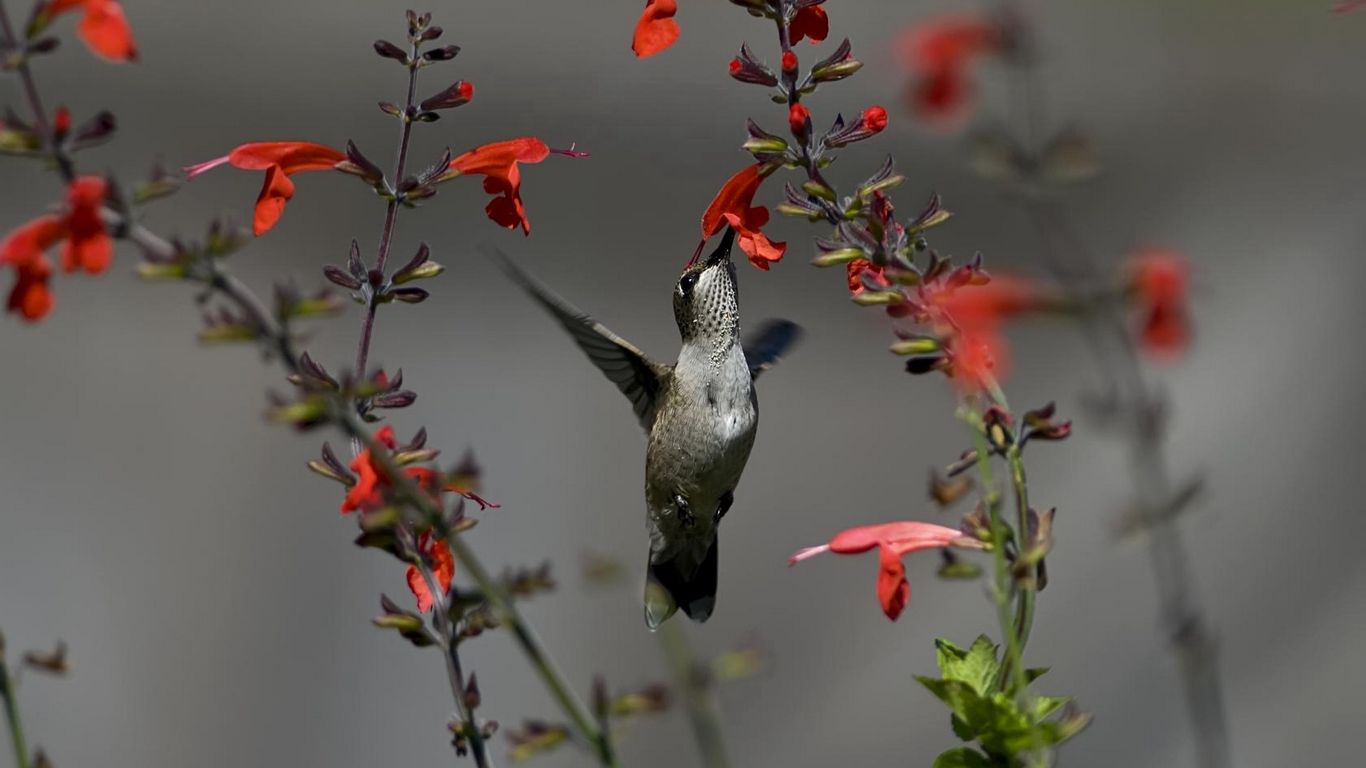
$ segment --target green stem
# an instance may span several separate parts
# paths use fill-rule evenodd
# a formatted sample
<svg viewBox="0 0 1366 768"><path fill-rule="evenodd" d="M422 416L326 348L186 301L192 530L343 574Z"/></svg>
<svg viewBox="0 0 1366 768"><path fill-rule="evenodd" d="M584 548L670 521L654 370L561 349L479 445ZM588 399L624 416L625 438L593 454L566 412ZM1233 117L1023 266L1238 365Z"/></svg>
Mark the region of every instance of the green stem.
<svg viewBox="0 0 1366 768"><path fill-rule="evenodd" d="M4 662L0 657L0 695L3 699L6 719L15 757L16 768L29 768L29 760L25 736L18 709L16 695L8 667Z"/></svg>
<svg viewBox="0 0 1366 768"><path fill-rule="evenodd" d="M709 670L698 661L689 644L679 621L665 623L657 633L686 708L702 759L702 765L708 768L727 768L731 765L727 755L713 678Z"/></svg>
<svg viewBox="0 0 1366 768"><path fill-rule="evenodd" d="M1038 565L1031 568L1030 578L1020 585L1014 619L1015 634L1022 649L1027 644L1032 628L1038 580L1043 572L1044 562L1040 560ZM1022 454L1018 446L1011 446L1006 454L1015 499L1017 535L1022 539L1027 535L1029 507L1027 482ZM1021 540L1018 544L1021 552L1028 545ZM1018 670L1023 674L1023 669Z"/></svg>

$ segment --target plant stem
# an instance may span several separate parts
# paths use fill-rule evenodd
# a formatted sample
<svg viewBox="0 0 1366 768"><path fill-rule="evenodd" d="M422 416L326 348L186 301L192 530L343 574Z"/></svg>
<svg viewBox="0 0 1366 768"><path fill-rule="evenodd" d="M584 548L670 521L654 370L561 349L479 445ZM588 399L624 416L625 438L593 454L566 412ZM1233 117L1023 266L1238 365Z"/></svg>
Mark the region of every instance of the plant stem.
<svg viewBox="0 0 1366 768"><path fill-rule="evenodd" d="M404 177L412 129L412 115L414 111L420 46L420 41L414 40L410 45L408 86L404 112L401 117L402 124L393 181L395 188L394 197L388 202L374 269L383 277L391 248L401 195L397 190ZM378 304L378 295L372 292L362 323L354 370L357 377L365 377L372 335Z"/></svg>
<svg viewBox="0 0 1366 768"><path fill-rule="evenodd" d="M666 622L657 634L686 708L702 759L702 765L708 768L727 768L731 765L727 755L713 678L709 669L697 659L688 642L684 630L679 622Z"/></svg>
<svg viewBox="0 0 1366 768"><path fill-rule="evenodd" d="M783 54L792 53L789 25L789 8L792 0L775 0L773 4L780 48ZM801 154L799 159L809 179L833 191L835 187L826 180L821 172L811 148L812 136L806 136L801 141ZM838 226L844 219L843 214L835 203L823 198L809 195L808 199L822 209L828 222ZM787 104L789 108L801 101L797 86L796 73L783 70L781 74L781 81L787 96Z"/></svg>
<svg viewBox="0 0 1366 768"><path fill-rule="evenodd" d="M3 658L3 641L0 639L0 698L3 698L6 719L15 757L16 768L29 768L29 759L25 736L18 708L16 694L8 667Z"/></svg>
<svg viewBox="0 0 1366 768"><path fill-rule="evenodd" d="M26 57L21 56L15 69L20 79L35 120L35 125L45 146L62 176L68 182L75 177L70 158L58 146L44 110L40 95ZM9 48L17 57L20 45L19 38L15 33L4 2L0 0L0 30L4 36L4 48Z"/></svg>
<svg viewBox="0 0 1366 768"><path fill-rule="evenodd" d="M416 564L427 585L429 592L433 597L433 609L438 631L441 633L450 686L460 719L464 725L464 732L469 742L471 754L478 768L487 768L493 764L487 753L486 743L474 711L465 698L466 684L459 654L457 629L449 619L447 595L441 588L424 554L418 551Z"/></svg>

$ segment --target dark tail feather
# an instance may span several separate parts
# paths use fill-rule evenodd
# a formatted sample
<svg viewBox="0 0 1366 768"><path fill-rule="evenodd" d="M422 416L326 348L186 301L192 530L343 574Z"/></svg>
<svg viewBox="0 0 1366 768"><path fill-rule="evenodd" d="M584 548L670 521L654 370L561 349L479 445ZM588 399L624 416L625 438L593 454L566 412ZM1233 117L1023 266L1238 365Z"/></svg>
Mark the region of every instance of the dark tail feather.
<svg viewBox="0 0 1366 768"><path fill-rule="evenodd" d="M647 625L652 629L656 628L680 607L693 621L706 622L715 607L718 579L718 538L714 538L705 556L691 574L684 573L680 565L681 558L649 565L645 595L645 613Z"/></svg>

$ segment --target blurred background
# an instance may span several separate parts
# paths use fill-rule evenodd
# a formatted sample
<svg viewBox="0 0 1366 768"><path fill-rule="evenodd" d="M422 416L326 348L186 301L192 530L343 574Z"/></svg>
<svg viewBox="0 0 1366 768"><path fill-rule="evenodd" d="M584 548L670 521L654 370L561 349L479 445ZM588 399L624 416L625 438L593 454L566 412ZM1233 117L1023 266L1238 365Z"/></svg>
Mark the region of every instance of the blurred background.
<svg viewBox="0 0 1366 768"><path fill-rule="evenodd" d="M446 765L449 693L440 660L369 626L381 591L407 599L400 565L352 545L354 521L338 517L339 488L303 469L324 437L265 424L263 392L287 387L252 349L197 346L198 311L186 286L139 283L132 250L121 249L111 275L57 278L57 310L38 326L0 322L5 422L0 447L0 623L12 653L66 639L75 672L63 681L28 675L20 692L29 734L61 766ZM1183 521L1202 598L1220 640L1235 756L1242 767L1351 763L1366 671L1366 559L1361 559L1359 340L1366 231L1366 15L1330 16L1327 2L1032 2L1051 117L1073 117L1099 145L1104 172L1062 199L1087 245L1114 264L1138 245L1165 243L1187 254L1196 268L1196 348L1158 374L1175 407L1170 450L1175 475L1205 474L1208 493ZM591 589L578 575L586 552L643 564L643 439L626 403L550 320L474 251L478 242L497 242L554 288L659 359L678 348L668 295L696 240L697 217L721 182L741 165L744 118L780 129L784 115L760 90L730 81L724 66L743 40L772 61L771 28L723 2L681 2L682 40L663 55L637 62L628 49L640 2L463 1L429 8L463 54L419 86L432 93L459 76L478 86L474 103L417 132L414 162L525 133L593 154L523 168L531 238L497 229L481 212L487 198L476 181L448 183L429 205L400 215L395 259L427 240L447 270L424 305L381 311L372 360L402 371L421 399L392 420L403 438L423 424L450 460L471 446L486 468L486 495L501 503L470 536L488 565L553 563L561 588L525 608L570 680L585 694L596 672L624 690L668 676L658 643L642 626L637 570L619 589ZM791 252L770 274L741 267L743 317L789 316L809 331L802 347L761 381L762 429L723 536L719 609L688 637L707 656L754 638L768 653L763 672L720 693L735 765L925 765L955 742L944 709L911 679L933 671L935 635L964 642L995 625L981 584L937 581L934 555L909 559L913 598L895 625L877 609L872 557L820 559L789 571L786 556L849 525L911 518L950 521L923 501L924 473L968 446L945 381L907 376L889 354L884 317L849 304L841 273L807 267L813 227L781 219L770 230ZM121 135L81 163L134 181L158 158L172 168L214 157L247 140L355 141L386 168L397 131L373 104L403 98L404 71L370 51L374 38L402 38L404 3L128 1L143 61L116 67L93 60L62 19L63 50L36 70L49 106L117 112ZM1145 545L1114 533L1129 490L1124 444L1087 421L1078 400L1099 379L1073 326L1036 324L1019 327L1009 392L1018 409L1052 400L1078 420L1073 440L1030 451L1033 501L1058 508L1056 543L1028 659L1053 668L1039 690L1074 695L1096 720L1063 754L1064 765L1183 766L1195 761L1173 662L1162 640ZM961 139L920 128L905 112L893 45L903 26L961 3L832 1L832 44L847 34L866 69L811 101L819 123L879 102L893 114L887 133L845 152L831 175L847 187L893 151L910 179L894 197L908 215L935 189L958 216L933 242L959 256L981 249L993 271L1038 271L1039 240L1015 204L967 170ZM319 284L321 264L342 262L352 236L373 254L384 206L354 180L307 174L278 228L231 260L234 271L262 291L280 274ZM488 716L505 724L558 714L509 640L497 633L467 645ZM223 169L149 209L153 229L197 238L208 218L232 209L247 219L261 176ZM621 750L624 765L697 765L686 718L677 710L628 728ZM0 164L0 230L32 217L60 195L55 179L30 162ZM320 325L308 349L333 370L351 361L358 323L355 310ZM979 69L981 108L999 113L1008 100L998 66ZM562 749L540 765L589 766L588 757ZM20 106L17 81L3 78L0 102Z"/></svg>

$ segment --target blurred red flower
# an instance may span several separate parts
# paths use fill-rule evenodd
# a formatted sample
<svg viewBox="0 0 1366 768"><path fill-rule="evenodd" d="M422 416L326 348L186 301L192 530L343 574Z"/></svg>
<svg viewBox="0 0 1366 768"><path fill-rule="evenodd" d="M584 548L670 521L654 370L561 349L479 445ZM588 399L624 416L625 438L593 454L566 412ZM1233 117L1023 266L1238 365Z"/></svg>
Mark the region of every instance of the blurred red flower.
<svg viewBox="0 0 1366 768"><path fill-rule="evenodd" d="M673 44L679 36L679 27L674 17L677 11L677 0L647 0L645 8L636 25L632 45L632 49L637 57L644 58L659 53Z"/></svg>
<svg viewBox="0 0 1366 768"><path fill-rule="evenodd" d="M114 0L50 0L40 11L42 17L53 18L69 11L82 10L84 15L77 27L78 34L92 52L111 61L132 61L137 59L137 48L121 5Z"/></svg>
<svg viewBox="0 0 1366 768"><path fill-rule="evenodd" d="M789 26L789 35L791 43L795 44L806 37L812 45L823 41L827 38L829 30L829 21L826 11L819 4L800 8L793 18Z"/></svg>
<svg viewBox="0 0 1366 768"><path fill-rule="evenodd" d="M702 216L701 229L703 242L719 232L726 223L736 230L739 245L754 266L765 271L769 269L769 263L777 261L784 256L786 243L772 243L760 230L769 221L769 211L766 207L752 205L754 196L765 177L760 172L761 165L755 164L746 167L732 176L718 192Z"/></svg>
<svg viewBox="0 0 1366 768"><path fill-rule="evenodd" d="M1038 289L1032 283L1019 279L993 278L988 282L976 284L964 272L961 285L951 285L932 297L939 310L933 322L945 340L951 376L964 389L975 391L991 380L1003 378L1008 370L1008 348L999 330L1004 320L1039 307Z"/></svg>
<svg viewBox="0 0 1366 768"><path fill-rule="evenodd" d="M908 102L914 111L924 120L942 127L953 127L966 116L972 90L969 71L973 58L1002 49L1005 37L999 22L989 17L976 14L953 13L936 17L913 26L901 39L902 57L915 76L907 91Z"/></svg>
<svg viewBox="0 0 1366 768"><path fill-rule="evenodd" d="M309 142L280 141L248 143L238 146L227 155L184 168L188 180L223 164L229 164L243 170L265 170L266 176L255 206L253 229L255 235L260 236L271 229L282 215L285 205L294 195L295 187L289 176L298 172L329 170L346 158L344 153L327 146Z"/></svg>
<svg viewBox="0 0 1366 768"><path fill-rule="evenodd" d="M419 555L425 559L443 593L449 592L454 573L455 565L453 555L446 540L433 537L429 531L419 535L417 544ZM435 602L426 580L417 566L409 565L406 572L406 579L409 587L416 599L418 610L424 613L430 610Z"/></svg>
<svg viewBox="0 0 1366 768"><path fill-rule="evenodd" d="M910 587L901 558L910 553L921 550L946 548L951 546L980 549L984 547L983 543L955 529L928 523L907 521L856 527L847 529L837 534L826 544L799 550L790 557L788 563L792 565L825 552L840 554L857 554L878 548L880 562L877 586L878 600L886 616L896 621L910 597Z"/></svg>
<svg viewBox="0 0 1366 768"><path fill-rule="evenodd" d="M9 234L0 245L0 264L15 267L16 281L7 300L7 310L17 312L28 321L39 320L50 311L54 303L49 284L52 268L45 252L65 240L60 257L63 270L69 273L80 269L92 274L100 274L110 266L113 254L113 242L101 219L101 207L107 192L107 182L98 176L81 176L69 184L63 212L55 214L46 214L23 225Z"/></svg>
<svg viewBox="0 0 1366 768"><path fill-rule="evenodd" d="M1180 254L1172 250L1152 248L1140 252L1132 258L1132 289L1140 303L1143 318L1139 336L1141 347L1149 355L1162 360L1171 360L1180 356L1189 345L1191 334L1187 306L1187 264Z"/></svg>

